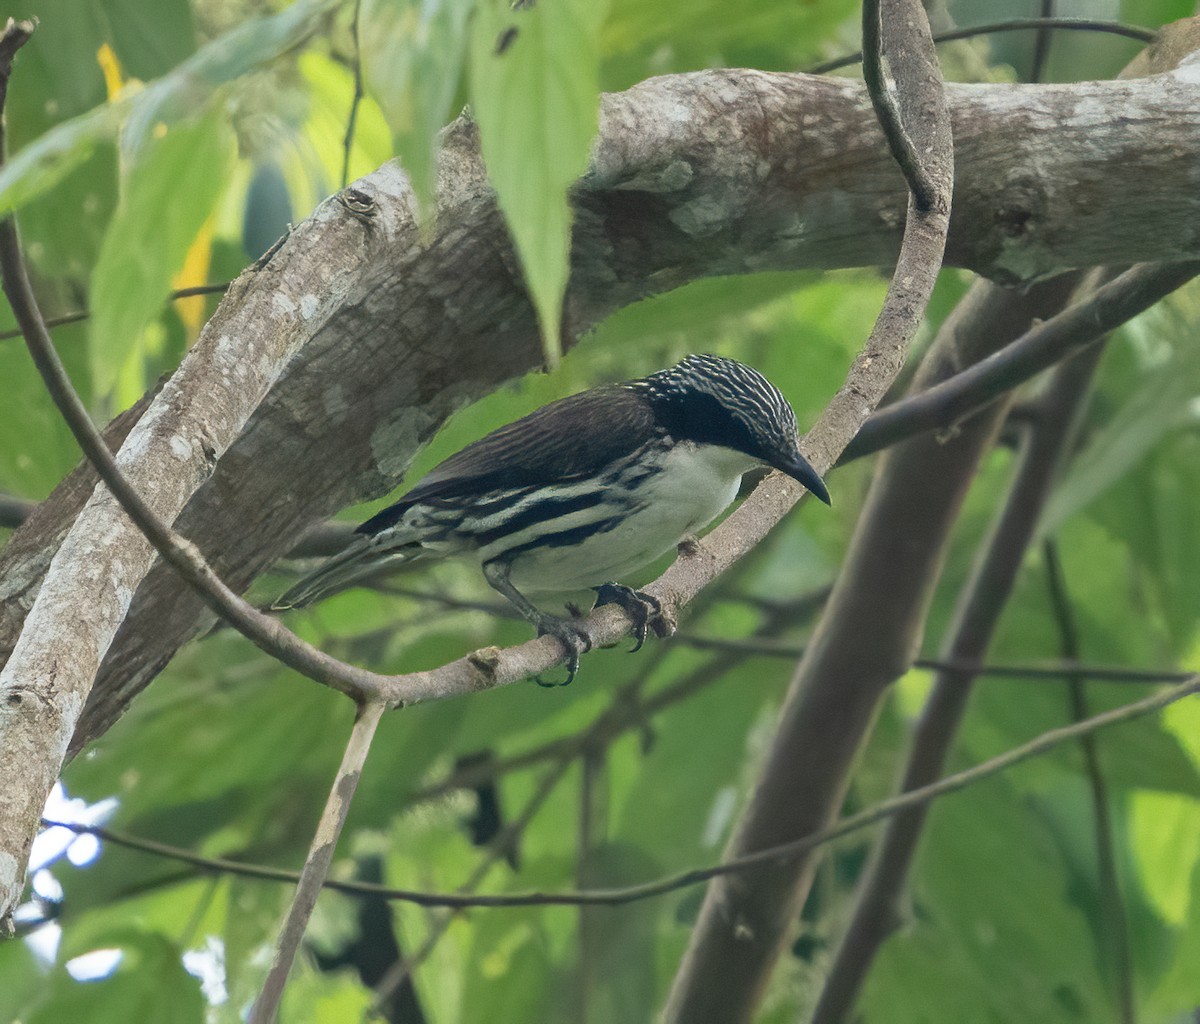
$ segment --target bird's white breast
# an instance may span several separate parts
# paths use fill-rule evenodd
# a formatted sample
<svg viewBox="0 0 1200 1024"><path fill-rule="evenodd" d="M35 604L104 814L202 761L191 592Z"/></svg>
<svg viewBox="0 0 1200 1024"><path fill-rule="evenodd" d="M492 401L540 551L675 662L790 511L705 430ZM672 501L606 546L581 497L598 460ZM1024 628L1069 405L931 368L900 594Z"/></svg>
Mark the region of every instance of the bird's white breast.
<svg viewBox="0 0 1200 1024"><path fill-rule="evenodd" d="M675 547L683 538L705 527L731 504L736 497L742 475L760 463L748 456L723 447L680 442L661 456L660 471L639 484L636 491L637 505L621 523L572 546L535 547L517 555L512 564L511 581L522 592L547 594L579 591L607 582L626 582L629 576ZM599 506L568 517L578 521L563 522L563 529L598 521L612 513Z"/></svg>

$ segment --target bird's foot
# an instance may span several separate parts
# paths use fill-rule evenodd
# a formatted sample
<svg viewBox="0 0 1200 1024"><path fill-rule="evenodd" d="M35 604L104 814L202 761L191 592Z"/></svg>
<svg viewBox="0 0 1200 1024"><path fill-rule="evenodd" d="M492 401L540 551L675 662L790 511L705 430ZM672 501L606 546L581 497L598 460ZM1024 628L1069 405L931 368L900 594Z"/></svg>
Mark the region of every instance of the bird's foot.
<svg viewBox="0 0 1200 1024"><path fill-rule="evenodd" d="M581 654L591 650L592 646L591 638L587 631L575 622L541 612L534 621L539 636L550 635L559 641L567 655L567 678L560 682L545 681L539 676L535 676L534 680L539 686L550 688L569 685L576 676L579 667Z"/></svg>
<svg viewBox="0 0 1200 1024"><path fill-rule="evenodd" d="M595 588L597 595L596 607L608 604L617 604L632 618L635 643L630 653L639 651L651 629L659 639L669 636L675 631L675 623L658 599L649 594L621 584L607 583Z"/></svg>

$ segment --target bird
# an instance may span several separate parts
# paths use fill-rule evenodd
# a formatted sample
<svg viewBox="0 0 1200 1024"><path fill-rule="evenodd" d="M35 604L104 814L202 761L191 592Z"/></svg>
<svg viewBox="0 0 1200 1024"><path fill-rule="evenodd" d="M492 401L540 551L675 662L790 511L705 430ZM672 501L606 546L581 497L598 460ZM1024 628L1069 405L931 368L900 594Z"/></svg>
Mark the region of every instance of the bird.
<svg viewBox="0 0 1200 1024"><path fill-rule="evenodd" d="M305 606L390 567L423 559L466 556L477 561L488 584L507 599L539 632L558 638L567 655L568 684L577 674L580 654L590 648L590 638L577 622L543 611L529 597L596 591L598 604L619 603L633 617L637 651L662 607L656 599L621 582L708 525L736 499L743 474L765 466L791 476L827 506L831 498L821 477L801 453L795 412L783 394L756 369L728 357L693 353L675 365L639 379L598 386L552 402L470 444L435 467L398 500L357 527L355 540L276 599L273 612Z"/></svg>

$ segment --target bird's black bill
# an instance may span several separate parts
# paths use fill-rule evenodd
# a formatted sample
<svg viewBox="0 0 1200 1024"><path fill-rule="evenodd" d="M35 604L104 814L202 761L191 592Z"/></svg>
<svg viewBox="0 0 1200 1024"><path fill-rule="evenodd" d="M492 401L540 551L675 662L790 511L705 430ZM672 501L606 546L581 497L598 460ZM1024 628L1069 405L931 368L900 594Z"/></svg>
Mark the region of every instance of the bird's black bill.
<svg viewBox="0 0 1200 1024"><path fill-rule="evenodd" d="M814 496L827 505L832 505L827 488L819 474L801 455L797 455L790 459L782 459L772 464L774 468L790 476L802 484Z"/></svg>

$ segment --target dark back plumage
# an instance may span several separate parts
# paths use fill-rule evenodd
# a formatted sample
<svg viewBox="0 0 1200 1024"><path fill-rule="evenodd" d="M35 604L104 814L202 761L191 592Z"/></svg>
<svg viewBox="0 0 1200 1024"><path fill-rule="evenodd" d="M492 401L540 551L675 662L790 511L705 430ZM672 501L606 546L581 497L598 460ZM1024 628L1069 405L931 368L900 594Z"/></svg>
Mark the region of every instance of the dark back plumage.
<svg viewBox="0 0 1200 1024"><path fill-rule="evenodd" d="M471 444L438 465L398 501L361 525L357 532L371 535L395 525L414 504L453 505L493 492L568 483L602 473L607 466L662 436L731 448L771 465L798 456L796 417L785 397L757 371L732 359L709 355L691 355L672 367L624 384L600 386L553 402Z"/></svg>
<svg viewBox="0 0 1200 1024"><path fill-rule="evenodd" d="M583 479L601 470L615 460L635 451L658 432L653 407L644 396L619 385L606 385L556 400L466 446L436 466L398 501L358 527L358 532L372 534L395 524L413 504L455 503L458 499L497 490L528 488Z"/></svg>

